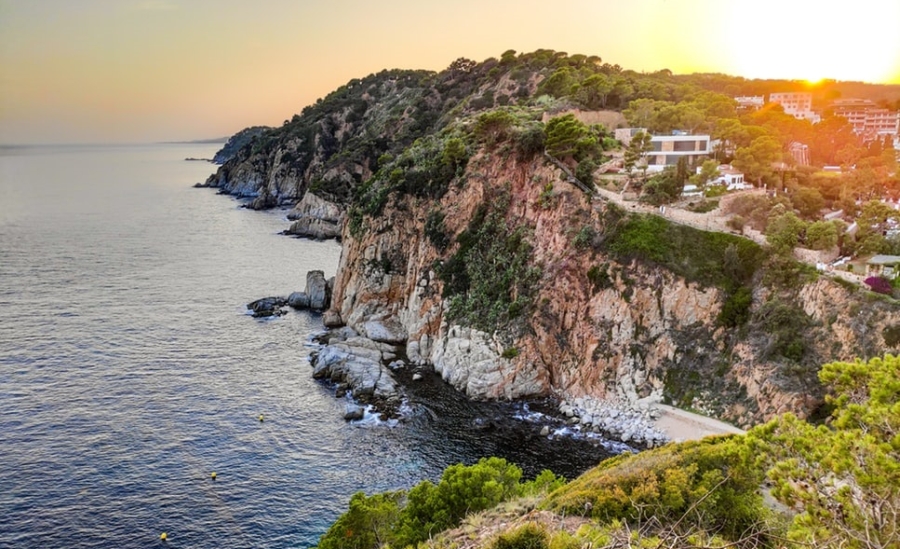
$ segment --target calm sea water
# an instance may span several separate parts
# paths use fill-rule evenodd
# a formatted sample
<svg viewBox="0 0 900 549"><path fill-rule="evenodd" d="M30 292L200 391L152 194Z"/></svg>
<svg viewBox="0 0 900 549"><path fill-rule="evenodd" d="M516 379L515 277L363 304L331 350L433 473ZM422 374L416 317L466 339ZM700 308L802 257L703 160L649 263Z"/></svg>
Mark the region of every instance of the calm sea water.
<svg viewBox="0 0 900 549"><path fill-rule="evenodd" d="M551 441L536 435L539 425L509 418L528 413L522 405L473 404L432 378L411 388L411 420L393 426L371 421L349 424L341 419L347 401L334 398L332 388L310 379L308 336L322 329L319 315L297 312L262 322L247 315L244 305L256 298L304 289L306 271L318 268L333 276L341 252L338 243L290 239L276 234L285 228L284 212L244 211L234 199L190 186L205 179L214 167L204 162L185 162L185 157L212 157L216 145L158 145L137 147L0 148L0 548L122 548L162 546L160 532L169 534L165 546L187 548L312 547L354 492L406 488L425 478L436 479L447 465L499 454L522 465L530 475L545 467L572 477L608 454L594 443L569 439Z"/></svg>

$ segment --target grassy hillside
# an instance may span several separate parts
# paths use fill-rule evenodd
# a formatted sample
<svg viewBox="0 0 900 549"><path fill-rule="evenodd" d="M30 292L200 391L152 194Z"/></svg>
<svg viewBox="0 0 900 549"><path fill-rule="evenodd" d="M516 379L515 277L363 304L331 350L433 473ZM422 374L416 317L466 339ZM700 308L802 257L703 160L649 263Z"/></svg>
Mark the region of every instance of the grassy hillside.
<svg viewBox="0 0 900 549"><path fill-rule="evenodd" d="M359 549L414 546L439 548L486 547L493 549L574 549L584 547L742 547L817 547L896 548L900 542L897 515L900 510L900 359L889 355L866 362L825 364L819 377L827 387L833 412L826 424L815 426L786 415L742 436L714 437L611 458L564 486L547 471L531 482L520 482L521 471L496 457L469 467L458 465L448 468L437 485L425 481L408 492L353 496L349 509L320 540L319 549ZM781 504L767 503L762 490L768 486L770 494Z"/></svg>

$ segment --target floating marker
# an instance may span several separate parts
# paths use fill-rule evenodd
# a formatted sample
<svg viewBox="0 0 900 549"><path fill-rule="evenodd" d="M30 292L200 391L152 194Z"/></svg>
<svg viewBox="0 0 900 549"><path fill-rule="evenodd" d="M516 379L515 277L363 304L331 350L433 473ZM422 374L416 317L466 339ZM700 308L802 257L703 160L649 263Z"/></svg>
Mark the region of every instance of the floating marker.
<svg viewBox="0 0 900 549"><path fill-rule="evenodd" d="M160 534L160 540L165 541L167 540L167 534L168 533L164 532Z"/></svg>
<svg viewBox="0 0 900 549"><path fill-rule="evenodd" d="M216 478L216 472L212 472L211 475L212 480L215 480Z"/></svg>
<svg viewBox="0 0 900 549"><path fill-rule="evenodd" d="M260 414L259 418L258 418L260 422L263 422L264 421L264 417L263 414Z"/></svg>

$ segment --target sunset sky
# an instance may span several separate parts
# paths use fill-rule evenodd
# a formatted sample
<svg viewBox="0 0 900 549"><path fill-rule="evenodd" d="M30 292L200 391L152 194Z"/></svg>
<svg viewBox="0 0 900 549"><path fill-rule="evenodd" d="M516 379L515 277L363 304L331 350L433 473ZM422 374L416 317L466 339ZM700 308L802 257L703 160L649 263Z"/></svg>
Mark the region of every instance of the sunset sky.
<svg viewBox="0 0 900 549"><path fill-rule="evenodd" d="M0 0L0 143L135 142L208 138L229 135L248 125L276 125L345 82L386 68L442 69L459 56L482 60L512 49L525 53L540 48L599 56L605 61L638 71L721 72L749 77L856 80L900 83L900 0L866 0L823 2L812 0L557 0L551 3L526 0L326 0Z"/></svg>

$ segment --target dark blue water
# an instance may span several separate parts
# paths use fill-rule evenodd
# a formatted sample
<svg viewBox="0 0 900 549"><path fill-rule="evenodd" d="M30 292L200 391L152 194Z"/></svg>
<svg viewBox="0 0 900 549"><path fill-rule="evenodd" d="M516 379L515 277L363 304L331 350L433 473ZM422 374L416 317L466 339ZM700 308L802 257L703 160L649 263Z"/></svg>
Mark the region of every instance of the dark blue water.
<svg viewBox="0 0 900 549"><path fill-rule="evenodd" d="M258 321L247 315L243 305L256 298L304 289L306 271L318 268L333 276L341 250L337 244L291 239L276 234L285 228L284 212L251 212L230 198L190 186L205 179L213 167L184 157L211 157L217 147L197 144L110 148L30 148L0 150L0 547L160 547L159 533L167 532L171 548L306 547L313 545L354 492L406 488L425 478L437 478L445 466L496 454L512 459L533 473L545 466L571 476L607 455L585 441L550 441L536 435L537 426L507 419L522 407L469 403L432 378L413 390L411 408L419 413L406 422L391 426L372 421L349 425L341 419L346 401L334 398L332 389L311 379L307 358L309 334L322 329L318 315L295 312L274 320Z"/></svg>

